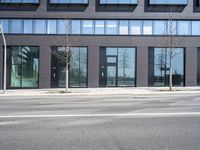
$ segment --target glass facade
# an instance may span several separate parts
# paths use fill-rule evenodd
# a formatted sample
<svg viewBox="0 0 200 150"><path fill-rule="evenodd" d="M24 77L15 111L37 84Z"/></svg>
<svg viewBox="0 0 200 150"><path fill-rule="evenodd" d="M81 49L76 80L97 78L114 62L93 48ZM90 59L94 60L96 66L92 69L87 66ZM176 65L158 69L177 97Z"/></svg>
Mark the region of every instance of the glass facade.
<svg viewBox="0 0 200 150"><path fill-rule="evenodd" d="M166 35L189 36L200 36L200 21L198 20L140 20L80 20L48 19L32 19L34 20L28 19L0 19L0 24L2 24L5 33L10 34L46 34L44 35L53 34L68 34L77 35L75 34L84 35L145 35L157 35L161 36Z"/></svg>
<svg viewBox="0 0 200 150"><path fill-rule="evenodd" d="M99 86L111 87L115 87L119 86L120 87L135 86L136 80L135 76L136 72L135 68L136 64L136 49L134 48L124 48L118 47L120 48L114 47L109 47L101 49L100 52L100 64L102 65L100 73L100 84L105 84Z"/></svg>
<svg viewBox="0 0 200 150"><path fill-rule="evenodd" d="M0 3L39 3L39 0L0 0Z"/></svg>
<svg viewBox="0 0 200 150"><path fill-rule="evenodd" d="M100 4L137 4L138 2L138 0L100 0Z"/></svg>
<svg viewBox="0 0 200 150"><path fill-rule="evenodd" d="M88 0L50 0L50 3L53 4L88 4Z"/></svg>
<svg viewBox="0 0 200 150"><path fill-rule="evenodd" d="M188 4L188 0L149 0L149 4L154 5L187 5Z"/></svg>
<svg viewBox="0 0 200 150"><path fill-rule="evenodd" d="M169 84L169 78L170 64L170 60L169 56L171 51L174 56L172 60L172 74L173 86L184 86L184 75L185 77L184 70L184 49L182 48L174 48L171 50L168 48L154 48L154 86L168 86Z"/></svg>
<svg viewBox="0 0 200 150"><path fill-rule="evenodd" d="M10 74L9 81L9 86L12 88L38 88L39 84L39 78L38 80L39 74L39 48L37 47L19 46L21 47L8 47L9 63L8 62L9 68L9 76Z"/></svg>
<svg viewBox="0 0 200 150"><path fill-rule="evenodd" d="M87 87L87 48L85 47L71 47L70 50L71 58L70 56L69 73L69 86L72 87ZM66 72L65 67L66 69L66 65L65 61L64 61L52 53L52 63L55 63L51 65L54 67L52 68L56 68L55 75L53 75L53 78L57 78L54 80L57 81L56 85L53 86L60 87L65 87L66 76ZM65 55L65 47L55 47L51 50L57 49L56 50L59 55Z"/></svg>

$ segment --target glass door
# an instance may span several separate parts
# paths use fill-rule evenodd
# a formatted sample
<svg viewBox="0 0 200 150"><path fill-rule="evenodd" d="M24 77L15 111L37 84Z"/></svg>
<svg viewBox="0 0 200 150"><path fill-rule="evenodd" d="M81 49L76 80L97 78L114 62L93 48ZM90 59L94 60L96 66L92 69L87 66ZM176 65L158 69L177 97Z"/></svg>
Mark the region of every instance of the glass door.
<svg viewBox="0 0 200 150"><path fill-rule="evenodd" d="M58 81L59 87L65 87L65 83L66 79L65 74L66 74L66 70L65 66L61 65L57 68L59 68L59 76Z"/></svg>
<svg viewBox="0 0 200 150"><path fill-rule="evenodd" d="M110 87L115 87L116 85L116 81L117 71L116 66L107 66L107 86Z"/></svg>

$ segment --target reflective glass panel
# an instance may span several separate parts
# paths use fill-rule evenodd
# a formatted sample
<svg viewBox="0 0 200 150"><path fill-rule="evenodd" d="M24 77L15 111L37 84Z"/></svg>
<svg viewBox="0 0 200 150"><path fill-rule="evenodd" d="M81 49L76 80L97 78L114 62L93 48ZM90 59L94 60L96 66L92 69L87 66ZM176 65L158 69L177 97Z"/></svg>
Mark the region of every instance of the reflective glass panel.
<svg viewBox="0 0 200 150"><path fill-rule="evenodd" d="M3 19L1 20L0 21L1 25L4 33L9 33L9 20L7 19Z"/></svg>
<svg viewBox="0 0 200 150"><path fill-rule="evenodd" d="M152 21L143 21L143 34L146 35L151 35L152 33Z"/></svg>
<svg viewBox="0 0 200 150"><path fill-rule="evenodd" d="M29 34L33 33L33 20L24 20L24 32L25 34Z"/></svg>
<svg viewBox="0 0 200 150"><path fill-rule="evenodd" d="M50 34L56 34L56 28L57 30L56 24L56 20L48 20L47 25L47 33Z"/></svg>
<svg viewBox="0 0 200 150"><path fill-rule="evenodd" d="M119 34L122 35L128 35L128 21L120 21L119 24Z"/></svg>
<svg viewBox="0 0 200 150"><path fill-rule="evenodd" d="M191 27L191 21L177 21L177 34L180 35L191 35L191 29L190 31Z"/></svg>
<svg viewBox="0 0 200 150"><path fill-rule="evenodd" d="M192 35L200 35L200 21L192 21Z"/></svg>
<svg viewBox="0 0 200 150"><path fill-rule="evenodd" d="M142 32L141 33L142 29L142 22L140 21L134 20L136 21L130 21L129 26L131 36L132 35L140 35Z"/></svg>
<svg viewBox="0 0 200 150"><path fill-rule="evenodd" d="M72 20L71 23L71 31L72 29L71 33L74 34L80 34L81 32L80 33L81 29L80 25L81 26L80 20Z"/></svg>
<svg viewBox="0 0 200 150"><path fill-rule="evenodd" d="M39 72L39 49L36 47L11 47L8 49L12 52L10 52L11 56L10 55L11 59L10 66L11 64L10 71L11 75L10 76L10 87L17 88L22 88L26 87L37 88L39 79L38 80Z"/></svg>
<svg viewBox="0 0 200 150"><path fill-rule="evenodd" d="M96 20L95 23L95 34L105 34L104 24L104 20Z"/></svg>
<svg viewBox="0 0 200 150"><path fill-rule="evenodd" d="M155 48L154 51L154 86L168 86L169 84L169 80L170 62L170 50L171 52L173 56L172 61L172 80L173 86L184 86L184 49L182 48L175 48L171 49L171 50L168 48Z"/></svg>
<svg viewBox="0 0 200 150"><path fill-rule="evenodd" d="M22 25L22 20L18 19L14 20L13 18L10 23L11 23L11 33L17 33L15 34L20 33L22 33L23 25L22 27L23 23Z"/></svg>
<svg viewBox="0 0 200 150"><path fill-rule="evenodd" d="M46 24L46 20L35 20L34 24L35 22L34 33L39 34L46 34L46 28L47 28Z"/></svg>
<svg viewBox="0 0 200 150"><path fill-rule="evenodd" d="M82 34L93 34L94 33L94 29L93 22L92 20L86 20L82 21Z"/></svg>
<svg viewBox="0 0 200 150"><path fill-rule="evenodd" d="M118 86L135 86L135 48L118 48Z"/></svg>
<svg viewBox="0 0 200 150"><path fill-rule="evenodd" d="M57 33L60 34L69 34L70 32L70 25L71 27L70 22L69 20L57 20Z"/></svg>
<svg viewBox="0 0 200 150"><path fill-rule="evenodd" d="M153 34L156 35L165 35L166 33L166 21L154 21L153 24Z"/></svg>
<svg viewBox="0 0 200 150"><path fill-rule="evenodd" d="M109 20L111 21L106 21L106 34L110 34L113 35L118 34L118 27L117 23L119 22L112 20L114 21Z"/></svg>
<svg viewBox="0 0 200 150"><path fill-rule="evenodd" d="M176 23L177 25L176 21L170 20L171 21L167 21L167 34L170 35L176 35L177 33L177 27Z"/></svg>

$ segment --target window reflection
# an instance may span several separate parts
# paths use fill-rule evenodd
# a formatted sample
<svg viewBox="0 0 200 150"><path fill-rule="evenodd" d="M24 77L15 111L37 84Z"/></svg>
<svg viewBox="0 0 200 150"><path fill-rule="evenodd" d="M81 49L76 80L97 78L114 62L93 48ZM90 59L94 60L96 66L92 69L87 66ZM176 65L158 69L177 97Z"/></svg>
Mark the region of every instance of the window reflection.
<svg viewBox="0 0 200 150"><path fill-rule="evenodd" d="M169 55L170 49L168 48L154 48L154 86L168 86L169 84L169 69L170 71ZM176 86L184 86L184 49L182 48L175 48L174 47L173 52L175 55L172 60L172 74L173 85Z"/></svg>
<svg viewBox="0 0 200 150"><path fill-rule="evenodd" d="M37 47L30 47L24 46L26 47L10 47L8 48L10 56L10 61L8 65L11 65L9 66L10 70L10 87L13 88L36 87L35 88L39 87L38 86L39 66L39 48Z"/></svg>
<svg viewBox="0 0 200 150"><path fill-rule="evenodd" d="M177 33L179 35L191 35L191 31L190 33L191 29L190 31L191 27L191 22L189 21L178 21L177 24L177 30L178 28Z"/></svg>
<svg viewBox="0 0 200 150"><path fill-rule="evenodd" d="M154 23L153 28L154 26L153 30L153 34L158 35L165 35L166 33L166 21L155 21L154 20L153 25Z"/></svg>
<svg viewBox="0 0 200 150"><path fill-rule="evenodd" d="M34 27L35 31L34 33L39 34L46 34L46 26L47 28L46 24L46 20L35 20L35 29Z"/></svg>
<svg viewBox="0 0 200 150"><path fill-rule="evenodd" d="M151 35L152 33L152 21L143 21L143 34L146 35Z"/></svg>
<svg viewBox="0 0 200 150"><path fill-rule="evenodd" d="M22 33L22 28L23 30L22 25L22 20L16 20L18 19L14 20L15 19L11 20L11 32L14 33L19 34L17 33Z"/></svg>
<svg viewBox="0 0 200 150"><path fill-rule="evenodd" d="M69 86L72 87L87 87L87 48L85 47L71 47L70 50L71 54L69 68ZM53 55L52 55L53 57L52 62L56 62L57 63L55 66L57 74L57 75L54 76L58 76L56 80L57 80L58 84L57 86L60 87L65 87L66 79L66 65L65 61L64 61ZM55 47L51 50L55 50L62 55L65 55L65 47Z"/></svg>
<svg viewBox="0 0 200 150"><path fill-rule="evenodd" d="M70 32L73 34L80 34L81 29L80 25L81 26L80 20L72 20L71 27L72 31Z"/></svg>
<svg viewBox="0 0 200 150"><path fill-rule="evenodd" d="M95 34L105 34L105 30L103 29L105 28L104 25L105 27L104 20L96 20L95 23Z"/></svg>
<svg viewBox="0 0 200 150"><path fill-rule="evenodd" d="M200 36L200 21L194 20L195 21L187 20L182 21L180 20L78 20L72 19L74 20L46 19L0 19L0 23L3 27L4 33L17 34L75 34L107 35L167 35L187 35L189 36L196 35Z"/></svg>
<svg viewBox="0 0 200 150"><path fill-rule="evenodd" d="M94 28L93 25L93 21L91 20L85 20L83 21L82 22L82 34L93 34L94 33L94 29L93 31Z"/></svg>
<svg viewBox="0 0 200 150"><path fill-rule="evenodd" d="M106 34L110 34L113 35L118 34L117 21L113 21L115 20L111 21L106 21Z"/></svg>
<svg viewBox="0 0 200 150"><path fill-rule="evenodd" d="M122 35L128 35L128 21L120 21L119 24L119 34Z"/></svg>
<svg viewBox="0 0 200 150"><path fill-rule="evenodd" d="M106 49L106 53L107 79L107 85L105 86L135 86L135 79L136 81L135 74L135 54L136 52L135 48L123 48L111 47L107 47ZM103 58L102 59L103 61Z"/></svg>

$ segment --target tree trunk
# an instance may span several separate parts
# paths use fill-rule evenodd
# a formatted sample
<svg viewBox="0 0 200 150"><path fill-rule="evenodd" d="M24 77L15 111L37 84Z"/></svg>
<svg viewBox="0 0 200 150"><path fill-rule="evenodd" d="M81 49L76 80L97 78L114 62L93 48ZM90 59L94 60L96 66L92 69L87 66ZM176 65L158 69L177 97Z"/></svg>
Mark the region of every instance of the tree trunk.
<svg viewBox="0 0 200 150"><path fill-rule="evenodd" d="M172 82L172 60L170 58L170 69L169 82L169 86L171 92L172 90L172 85L173 87Z"/></svg>
<svg viewBox="0 0 200 150"><path fill-rule="evenodd" d="M68 84L69 79L68 81L69 76L68 78L68 71L69 73L68 68L68 64L66 64L66 87L65 85L66 89L66 93L68 93L69 89Z"/></svg>

